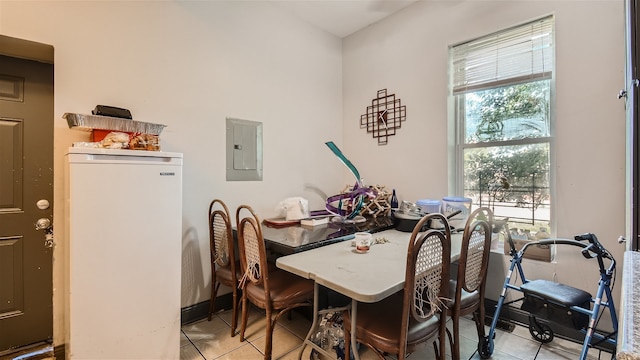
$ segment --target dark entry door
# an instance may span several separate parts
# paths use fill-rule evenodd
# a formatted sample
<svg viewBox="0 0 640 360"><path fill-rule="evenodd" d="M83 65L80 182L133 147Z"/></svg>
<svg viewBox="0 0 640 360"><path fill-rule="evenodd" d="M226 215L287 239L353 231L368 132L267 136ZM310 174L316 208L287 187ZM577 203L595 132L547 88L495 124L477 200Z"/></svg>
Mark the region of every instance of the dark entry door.
<svg viewBox="0 0 640 360"><path fill-rule="evenodd" d="M47 223L53 221L53 65L31 60L26 60L0 55L0 354L8 350L43 341L51 341L53 333L52 288L52 244L46 242L46 233L51 231Z"/></svg>

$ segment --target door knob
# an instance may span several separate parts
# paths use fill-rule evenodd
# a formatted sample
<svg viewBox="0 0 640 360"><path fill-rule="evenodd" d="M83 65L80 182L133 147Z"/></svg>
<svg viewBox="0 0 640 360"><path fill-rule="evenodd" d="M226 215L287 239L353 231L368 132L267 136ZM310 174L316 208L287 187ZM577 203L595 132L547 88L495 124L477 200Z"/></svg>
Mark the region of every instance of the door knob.
<svg viewBox="0 0 640 360"><path fill-rule="evenodd" d="M36 230L47 230L51 227L51 223L50 219L46 218L41 218L37 220L36 225Z"/></svg>
<svg viewBox="0 0 640 360"><path fill-rule="evenodd" d="M36 230L43 230L45 234L45 241L44 243L45 247L50 249L54 247L55 245L53 235L53 230L51 222L51 220L47 218L41 218L37 220L36 225Z"/></svg>
<svg viewBox="0 0 640 360"><path fill-rule="evenodd" d="M617 97L619 98L617 99L627 98L627 91L623 89L624 90L620 90Z"/></svg>

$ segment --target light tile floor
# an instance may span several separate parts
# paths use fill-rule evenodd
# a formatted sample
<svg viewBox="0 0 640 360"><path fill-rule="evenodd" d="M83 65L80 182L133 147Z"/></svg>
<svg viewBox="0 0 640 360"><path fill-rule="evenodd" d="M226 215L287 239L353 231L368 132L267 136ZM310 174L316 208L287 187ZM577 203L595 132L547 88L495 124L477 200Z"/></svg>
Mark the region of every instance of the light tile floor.
<svg viewBox="0 0 640 360"><path fill-rule="evenodd" d="M265 328L265 315L256 309L251 310L244 342L240 342L238 334L234 337L230 336L231 311L224 311L214 315L210 322L206 319L182 326L181 337L181 360L246 359L262 359L264 354ZM550 343L543 345L532 339L526 327L516 326L512 333L497 330L494 351L491 358L498 360L506 359L517 360L578 359L581 349L581 344L557 338ZM285 315L275 327L273 341L273 359L290 360L297 359L304 339L312 323L294 310L290 319ZM481 359L476 351L477 345L477 335L474 322L466 318L461 320L461 354L463 359ZM412 354L409 358L418 359L435 359L433 347L429 344L422 349ZM589 353L589 359L611 359L611 354L591 349ZM362 347L360 354L362 360L378 359L373 353ZM311 349L307 346L301 358L306 360L310 358ZM447 358L451 357L451 350L447 348Z"/></svg>

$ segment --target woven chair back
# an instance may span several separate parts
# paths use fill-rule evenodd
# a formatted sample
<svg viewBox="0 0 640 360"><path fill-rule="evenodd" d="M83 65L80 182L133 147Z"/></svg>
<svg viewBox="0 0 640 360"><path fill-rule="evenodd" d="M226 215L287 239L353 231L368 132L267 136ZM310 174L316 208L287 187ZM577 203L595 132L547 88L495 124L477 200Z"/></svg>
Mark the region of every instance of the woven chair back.
<svg viewBox="0 0 640 360"><path fill-rule="evenodd" d="M443 300L447 293L448 287L450 256L450 233L446 218L440 214L429 214L422 218L413 231L408 249L407 262L407 269L405 287L405 296L410 296L409 302L404 302L411 304L411 314L416 321L424 321L441 312L444 306ZM446 231L437 230L419 231L426 222L432 219L439 219L445 226Z"/></svg>
<svg viewBox="0 0 640 360"><path fill-rule="evenodd" d="M268 280L267 282L268 272L266 258L266 250L259 219L251 207L247 205L241 205L237 210L236 215L238 223L238 239L243 275L241 285L248 281L256 285L263 285L268 293ZM243 210L246 210L249 214L241 218Z"/></svg>
<svg viewBox="0 0 640 360"><path fill-rule="evenodd" d="M221 267L226 267L235 261L233 245L233 238L231 221L228 208L222 200L215 199L210 203L209 210L209 222L210 248L212 261Z"/></svg>
<svg viewBox="0 0 640 360"><path fill-rule="evenodd" d="M462 289L468 292L479 290L485 281L492 233L493 213L489 208L482 207L475 210L470 214L465 226L462 243L461 254L461 264L463 268L464 277L457 281L461 281Z"/></svg>

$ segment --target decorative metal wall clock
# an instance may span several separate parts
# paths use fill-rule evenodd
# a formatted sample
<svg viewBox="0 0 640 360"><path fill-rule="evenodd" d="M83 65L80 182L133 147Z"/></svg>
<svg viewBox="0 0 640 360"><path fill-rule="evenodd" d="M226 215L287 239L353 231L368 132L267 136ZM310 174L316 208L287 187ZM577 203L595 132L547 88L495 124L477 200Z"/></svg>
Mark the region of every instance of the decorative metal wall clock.
<svg viewBox="0 0 640 360"><path fill-rule="evenodd" d="M402 122L406 120L406 106L401 105L401 100L396 98L395 94L387 95L387 89L382 89L377 92L377 97L372 100L371 106L367 106L366 114L361 114L360 125L361 128L366 128L367 133L372 133L372 137L377 139L379 145L386 145L388 141L388 137L396 134L396 129L400 128Z"/></svg>

